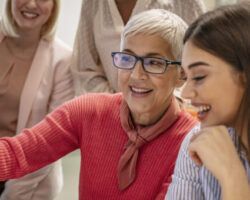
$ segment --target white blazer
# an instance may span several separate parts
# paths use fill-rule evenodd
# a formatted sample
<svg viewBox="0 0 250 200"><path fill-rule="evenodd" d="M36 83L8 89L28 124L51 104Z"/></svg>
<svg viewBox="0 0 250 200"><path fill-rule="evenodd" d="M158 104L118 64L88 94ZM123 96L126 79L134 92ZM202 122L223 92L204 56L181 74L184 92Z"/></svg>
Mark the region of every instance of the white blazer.
<svg viewBox="0 0 250 200"><path fill-rule="evenodd" d="M42 39L39 44L28 74L24 85L20 100L18 121L16 134L18 134L24 128L30 127L37 123L45 117L45 115L62 103L74 97L73 82L69 67L70 65L72 52L70 48L57 39L50 41ZM62 175L62 170L60 161L58 161L35 172L18 179L10 180L6 183L6 187L0 199L1 200L53 200L61 190L63 182ZM4 36L0 31L0 44L3 40Z"/></svg>

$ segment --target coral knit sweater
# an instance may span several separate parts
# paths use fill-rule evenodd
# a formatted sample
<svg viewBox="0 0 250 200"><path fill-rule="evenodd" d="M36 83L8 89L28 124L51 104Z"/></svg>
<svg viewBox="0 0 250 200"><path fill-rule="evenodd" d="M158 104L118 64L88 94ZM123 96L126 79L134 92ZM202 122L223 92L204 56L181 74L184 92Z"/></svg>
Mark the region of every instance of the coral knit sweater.
<svg viewBox="0 0 250 200"><path fill-rule="evenodd" d="M196 121L188 114L182 111L177 119L165 132L155 139L140 148L135 181L126 189L121 192L118 188L117 169L118 163L128 139L127 135L121 126L119 114L122 98L122 94L109 95L111 94L90 94L75 99L63 105L49 115L41 122L32 128L27 130L15 137L0 139L0 180L4 180L12 178L16 178L38 169L60 158L76 149L80 148L81 154L81 163L79 185L79 200L139 200L163 199L170 182L178 152L181 143L184 137L190 130L195 125Z"/></svg>

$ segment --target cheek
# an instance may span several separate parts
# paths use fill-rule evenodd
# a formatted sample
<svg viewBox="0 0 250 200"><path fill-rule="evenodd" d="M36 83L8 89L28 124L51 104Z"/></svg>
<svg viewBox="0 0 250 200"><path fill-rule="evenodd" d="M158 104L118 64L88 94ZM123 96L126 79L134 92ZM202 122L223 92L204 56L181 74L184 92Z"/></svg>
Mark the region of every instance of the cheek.
<svg viewBox="0 0 250 200"><path fill-rule="evenodd" d="M50 8L47 8L49 9L45 10L46 15L47 13L47 18L48 18L52 15L52 11L54 11Z"/></svg>
<svg viewBox="0 0 250 200"><path fill-rule="evenodd" d="M235 113L235 112L240 106L244 93L244 88L238 84L233 82L227 82L224 84L228 87L221 88L224 89L217 92L218 97L218 101L225 102L224 106L225 108L226 111L227 109L231 111L231 113ZM222 82L221 85L223 84Z"/></svg>
<svg viewBox="0 0 250 200"><path fill-rule="evenodd" d="M217 112L215 116L217 116L219 120L219 122L228 126L232 126L235 118L237 114L237 108L232 106L233 103L231 102L224 102L224 103L220 105L221 106L217 108Z"/></svg>
<svg viewBox="0 0 250 200"><path fill-rule="evenodd" d="M235 118L237 116L238 112L239 109L241 104L242 98L243 96L242 95L244 94L236 93L235 97L231 97L231 102L230 100L227 107L230 107L231 114L232 118ZM226 107L225 109L227 109Z"/></svg>
<svg viewBox="0 0 250 200"><path fill-rule="evenodd" d="M48 19L51 15L53 11L54 13L54 3L52 2L48 4L49 5L44 6L43 11L47 16Z"/></svg>
<svg viewBox="0 0 250 200"><path fill-rule="evenodd" d="M51 14L54 10L54 4L52 2L50 6L49 4L47 11Z"/></svg>
<svg viewBox="0 0 250 200"><path fill-rule="evenodd" d="M16 0L12 0L11 2L11 6L12 8L17 7L20 3L20 1Z"/></svg>
<svg viewBox="0 0 250 200"><path fill-rule="evenodd" d="M130 76L130 72L122 70L118 70L118 89L121 91L125 89L128 84Z"/></svg>
<svg viewBox="0 0 250 200"><path fill-rule="evenodd" d="M12 0L11 3L11 8L12 12L17 13L15 12L19 12L17 11L26 3L24 1L20 0Z"/></svg>
<svg viewBox="0 0 250 200"><path fill-rule="evenodd" d="M224 92L219 94L217 93L216 101L212 102L212 104L214 115L217 119L218 117L219 122L231 126L229 125L233 125L234 121L237 117L238 113L238 111L241 101L241 97L239 96L233 96L231 95L233 94Z"/></svg>
<svg viewBox="0 0 250 200"><path fill-rule="evenodd" d="M20 21L22 18L21 13L20 15L16 9L15 11L13 7L13 10L12 15L13 21L16 27L17 26L18 27L20 23Z"/></svg>
<svg viewBox="0 0 250 200"><path fill-rule="evenodd" d="M19 5L15 2L17 1L12 1L11 6L11 13L14 18L15 18L18 12L18 8L17 10L18 6Z"/></svg>
<svg viewBox="0 0 250 200"><path fill-rule="evenodd" d="M167 95L169 92L174 90L175 88L176 80L174 76L171 77L169 76L165 78L163 76L162 78L150 79L153 81L151 81L157 89L161 94L159 95L165 95L163 94Z"/></svg>
<svg viewBox="0 0 250 200"><path fill-rule="evenodd" d="M153 85L154 83L154 87L156 90L155 97L155 101L161 104L167 101L168 101L169 97L172 96L173 92L175 88L175 80L172 78L168 78L170 79L164 79L152 80Z"/></svg>

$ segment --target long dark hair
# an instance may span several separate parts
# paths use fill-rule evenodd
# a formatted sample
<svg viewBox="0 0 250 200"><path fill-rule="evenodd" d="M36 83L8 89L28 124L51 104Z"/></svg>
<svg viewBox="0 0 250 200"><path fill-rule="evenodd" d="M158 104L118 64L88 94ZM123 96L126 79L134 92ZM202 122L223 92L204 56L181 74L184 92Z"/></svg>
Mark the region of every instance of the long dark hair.
<svg viewBox="0 0 250 200"><path fill-rule="evenodd" d="M248 148L244 146L241 141L241 145L247 152L248 160L250 161L250 88L250 1L238 4L230 5L218 8L203 15L190 25L184 37L184 43L191 40L193 44L202 49L220 58L230 64L233 68L235 70L244 74L246 80L244 84L245 88L245 92L239 110L239 115L244 117L239 119L240 127L240 136L246 127L247 132Z"/></svg>

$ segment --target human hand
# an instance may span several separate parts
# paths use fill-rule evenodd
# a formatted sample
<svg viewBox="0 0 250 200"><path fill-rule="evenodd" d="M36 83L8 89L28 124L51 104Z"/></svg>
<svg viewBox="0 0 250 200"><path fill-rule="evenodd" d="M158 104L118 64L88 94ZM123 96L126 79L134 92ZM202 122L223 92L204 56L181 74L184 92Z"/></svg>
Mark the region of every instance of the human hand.
<svg viewBox="0 0 250 200"><path fill-rule="evenodd" d="M244 172L243 166L241 163L235 147L226 127L224 126L213 126L211 127L207 127L200 130L191 140L189 147L189 153L194 162L198 165L203 165L218 179L221 184L225 181L230 177L231 177L234 172L238 173L239 170Z"/></svg>

